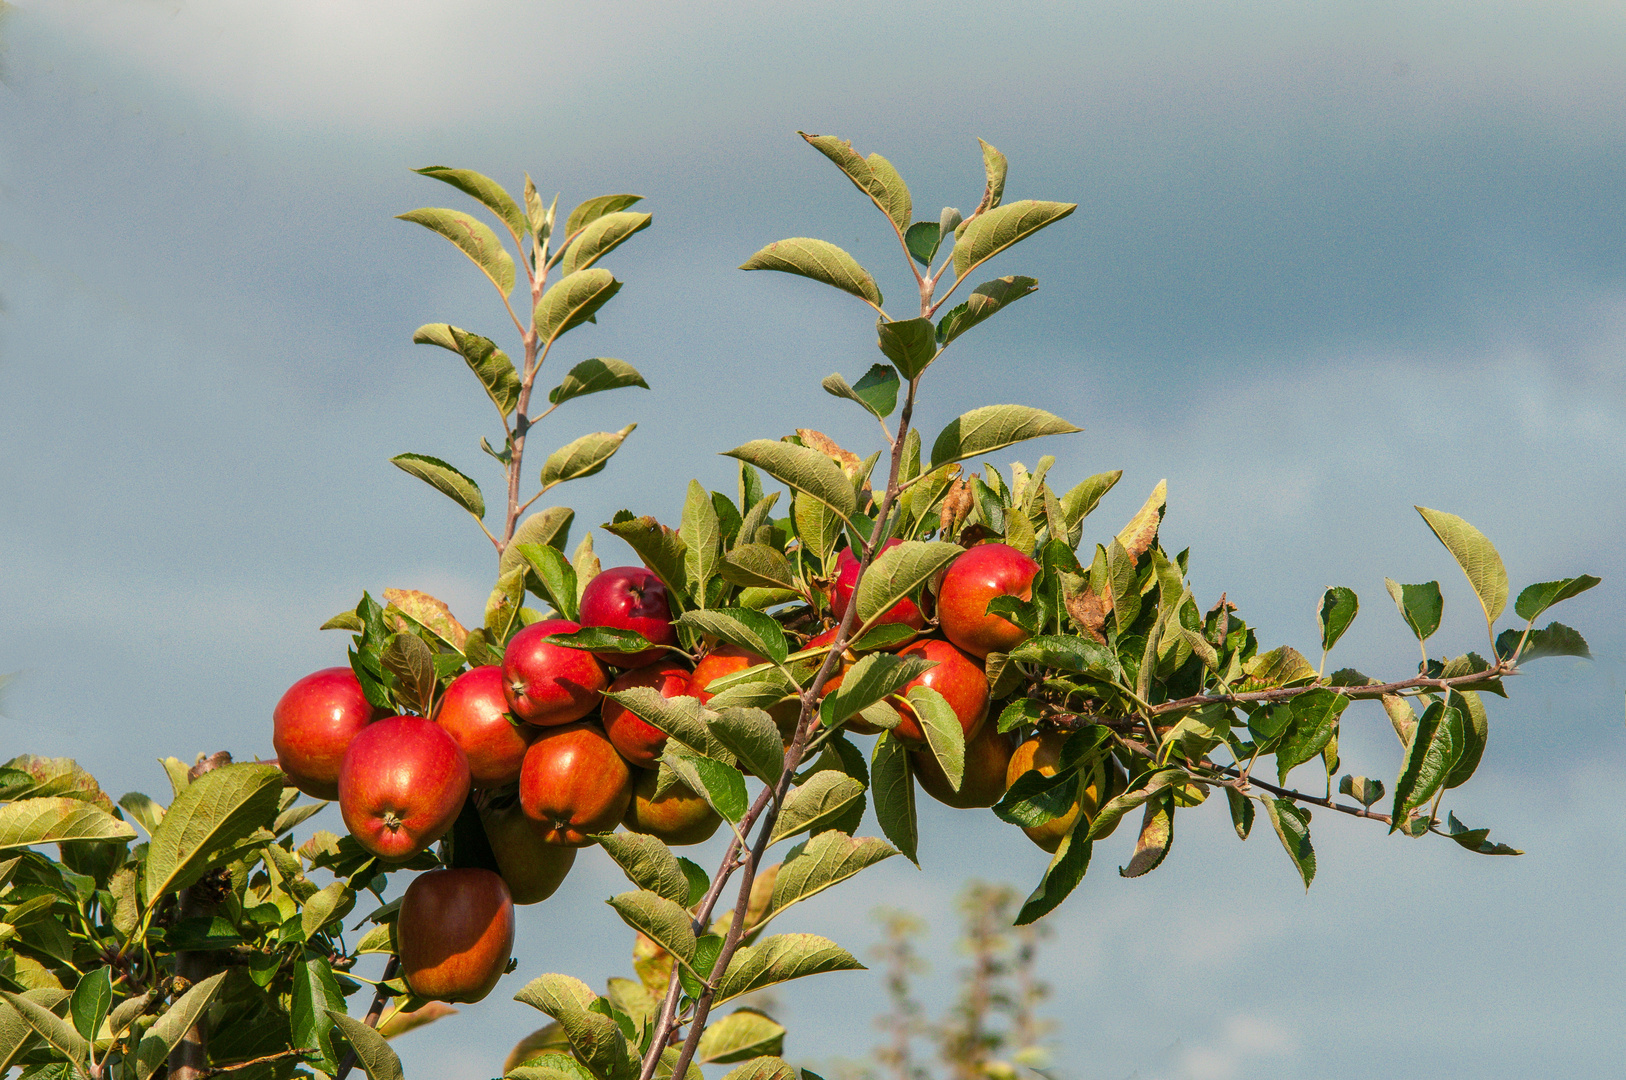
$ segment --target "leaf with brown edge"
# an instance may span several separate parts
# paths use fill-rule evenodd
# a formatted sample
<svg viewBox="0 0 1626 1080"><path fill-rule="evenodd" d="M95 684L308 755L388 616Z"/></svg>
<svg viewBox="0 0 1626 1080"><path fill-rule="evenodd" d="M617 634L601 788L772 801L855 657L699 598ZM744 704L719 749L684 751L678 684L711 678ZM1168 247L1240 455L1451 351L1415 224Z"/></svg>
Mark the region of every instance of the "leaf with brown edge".
<svg viewBox="0 0 1626 1080"><path fill-rule="evenodd" d="M1117 539L1135 563L1155 544L1161 520L1165 511L1167 499L1167 480L1160 480L1148 500L1119 533Z"/></svg>
<svg viewBox="0 0 1626 1080"><path fill-rule="evenodd" d="M1128 878L1141 876L1158 867L1166 857L1172 842L1172 821L1175 807L1173 790L1166 789L1149 799L1145 806L1142 826L1133 856L1127 866L1120 869L1121 876Z"/></svg>
<svg viewBox="0 0 1626 1080"><path fill-rule="evenodd" d="M385 623L398 631L411 629L413 624L426 630L461 654L468 632L452 614L447 604L429 594L416 590L385 588L382 593L387 603L384 612Z"/></svg>
<svg viewBox="0 0 1626 1080"><path fill-rule="evenodd" d="M1100 644L1107 643L1104 633L1107 615L1111 612L1111 599L1100 597L1086 585L1078 592L1064 595L1064 604L1069 615L1077 626L1090 638Z"/></svg>

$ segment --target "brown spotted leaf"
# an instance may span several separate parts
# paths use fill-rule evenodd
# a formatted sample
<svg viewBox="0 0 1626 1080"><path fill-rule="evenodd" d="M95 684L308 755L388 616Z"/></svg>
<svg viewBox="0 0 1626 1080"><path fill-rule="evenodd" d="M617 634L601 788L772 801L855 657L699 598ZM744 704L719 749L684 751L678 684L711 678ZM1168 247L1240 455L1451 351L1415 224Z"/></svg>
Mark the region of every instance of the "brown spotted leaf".
<svg viewBox="0 0 1626 1080"><path fill-rule="evenodd" d="M1129 554L1132 562L1138 563L1140 559L1156 542L1158 531L1166 505L1167 493L1167 480L1161 480L1147 501L1118 535L1117 540Z"/></svg>
<svg viewBox="0 0 1626 1080"><path fill-rule="evenodd" d="M415 628L408 623L420 626L459 652L463 651L468 632L452 614L447 604L422 591L387 588L382 591L387 603L384 614L387 625L398 631L409 631Z"/></svg>

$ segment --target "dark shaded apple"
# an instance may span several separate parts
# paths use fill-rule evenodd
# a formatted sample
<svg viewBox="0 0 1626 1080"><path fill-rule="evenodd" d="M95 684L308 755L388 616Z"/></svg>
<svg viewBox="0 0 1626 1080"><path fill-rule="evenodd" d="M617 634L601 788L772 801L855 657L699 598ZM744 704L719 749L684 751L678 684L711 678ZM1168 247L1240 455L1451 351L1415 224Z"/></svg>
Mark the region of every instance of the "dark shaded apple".
<svg viewBox="0 0 1626 1080"><path fill-rule="evenodd" d="M705 705L715 694L705 688L713 681L767 662L766 658L732 644L723 644L714 649L699 661L690 677L690 688L686 693ZM788 746L795 733L795 727L800 715L800 700L791 698L769 707L767 711L780 730L783 742Z"/></svg>
<svg viewBox="0 0 1626 1080"><path fill-rule="evenodd" d="M893 732L898 739L911 744L924 743L925 736L913 708L905 698L908 690L919 685L937 690L953 709L960 723L966 741L973 740L983 725L989 709L990 687L981 664L950 643L936 638L916 642L899 651L899 656L917 656L936 662L935 666L905 685L903 690L887 699L903 719Z"/></svg>
<svg viewBox="0 0 1626 1080"><path fill-rule="evenodd" d="M358 733L345 753L338 782L340 808L345 825L363 847L384 859L405 860L448 832L462 809L472 784L467 758L455 740L434 722L413 715L381 718Z"/></svg>
<svg viewBox="0 0 1626 1080"><path fill-rule="evenodd" d="M309 674L292 685L279 700L273 711L273 745L281 768L299 790L315 798L331 800L338 798L338 779L342 759L351 739L364 727L387 712L374 708L368 701L351 667L331 667Z"/></svg>
<svg viewBox="0 0 1626 1080"><path fill-rule="evenodd" d="M656 645L675 646L679 642L671 624L672 614L665 585L654 573L641 566L625 566L604 570L588 582L580 598L579 617L582 625L635 631ZM634 669L650 665L670 655L665 648L628 654L605 651L594 654L603 662L617 668Z"/></svg>
<svg viewBox="0 0 1626 1080"><path fill-rule="evenodd" d="M515 722L509 715L502 668L493 664L473 668L457 677L447 688L433 718L462 748L468 760L473 786L478 789L502 787L517 782L524 754L537 729Z"/></svg>
<svg viewBox="0 0 1626 1080"><path fill-rule="evenodd" d="M1103 804L1123 791L1127 785L1127 777L1112 755L1108 755L1093 766L1078 789L1068 812L1043 824L1024 828L1023 832L1042 850L1053 854L1081 814L1086 822L1091 820ZM1035 770L1046 777L1056 775L1062 749L1069 732L1045 730L1022 742L1011 756L1007 772L1007 785L1014 784L1023 773ZM1109 829L1098 840L1114 831Z"/></svg>
<svg viewBox="0 0 1626 1080"><path fill-rule="evenodd" d="M623 820L628 830L654 836L669 845L683 846L701 843L710 838L720 826L722 819L703 798L681 782L676 783L660 796L655 795L659 772L654 770L642 770L636 780L633 796Z"/></svg>
<svg viewBox="0 0 1626 1080"><path fill-rule="evenodd" d="M519 804L515 803L505 808L482 813L482 822L496 861L515 904L526 905L541 902L554 893L572 868L578 849L549 843L543 837L543 827L524 814Z"/></svg>
<svg viewBox="0 0 1626 1080"><path fill-rule="evenodd" d="M664 732L643 720L619 703L607 698L601 708L601 718L607 737L628 762L644 768L652 767L664 750L667 737ZM690 694L690 670L675 661L664 661L623 673L612 682L607 692L613 693L635 687L654 687L666 699Z"/></svg>
<svg viewBox="0 0 1626 1080"><path fill-rule="evenodd" d="M836 574L829 591L830 606L834 616L838 621L842 619L857 587L860 565L858 556L849 548L842 551L837 559ZM926 618L922 611L912 600L906 598L897 602L878 619L876 625L895 623L904 624L918 630L926 626ZM893 538L886 542L877 556L902 542L900 538Z"/></svg>
<svg viewBox="0 0 1626 1080"><path fill-rule="evenodd" d="M541 620L524 628L509 641L505 650L502 668L505 696L510 708L520 719L537 726L563 725L581 719L596 710L609 680L603 667L590 652L547 643L544 639L553 634L569 634L581 629L581 625L567 619Z"/></svg>
<svg viewBox="0 0 1626 1080"><path fill-rule="evenodd" d="M395 930L403 977L414 995L433 1000L466 1003L479 1002L496 986L509 962L515 937L515 912L508 888L499 874L481 868L441 868L415 876L402 898Z"/></svg>
<svg viewBox="0 0 1626 1080"><path fill-rule="evenodd" d="M1031 583L1040 568L1036 562L1015 548L1001 543L986 543L972 548L956 558L943 576L938 595L938 615L943 634L958 647L979 658L985 658L991 652L1007 652L1029 636L1025 630L1001 616L987 614L988 603L998 596L1015 596L1025 600L1032 599Z"/></svg>
<svg viewBox="0 0 1626 1080"><path fill-rule="evenodd" d="M632 793L632 769L618 753L598 725L585 722L544 730L527 750L518 790L524 813L542 826L542 838L549 843L575 847L588 845L590 834L611 831L624 815Z"/></svg>
<svg viewBox="0 0 1626 1080"><path fill-rule="evenodd" d="M951 807L962 809L992 807L1008 790L1009 762L1018 744L1015 733L1000 733L995 725L985 723L976 736L965 744L965 763L960 790L956 792L950 787L947 777L928 747L912 751L915 776L923 790L934 799Z"/></svg>

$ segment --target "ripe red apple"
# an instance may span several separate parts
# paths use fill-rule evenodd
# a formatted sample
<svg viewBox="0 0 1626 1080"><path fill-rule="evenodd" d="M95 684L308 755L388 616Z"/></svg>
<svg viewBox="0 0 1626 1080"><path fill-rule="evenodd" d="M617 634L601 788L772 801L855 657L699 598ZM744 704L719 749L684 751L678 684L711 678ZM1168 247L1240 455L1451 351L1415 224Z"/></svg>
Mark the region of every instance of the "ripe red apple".
<svg viewBox="0 0 1626 1080"><path fill-rule="evenodd" d="M951 706L960 722L966 742L970 742L982 727L989 709L990 688L982 665L952 644L938 639L926 639L912 644L899 651L899 656L918 656L937 662L935 666L905 685L902 691L886 699L901 715L902 721L894 730L894 736L907 743L916 744L925 742L924 733L912 707L905 696L910 688L922 686L937 690Z"/></svg>
<svg viewBox="0 0 1626 1080"><path fill-rule="evenodd" d="M1110 754L1094 765L1075 796L1068 812L1043 824L1024 828L1024 833L1044 851L1054 854L1065 836L1082 814L1086 822L1092 820L1101 806L1127 788L1127 777L1114 758ZM1063 731L1045 730L1022 742L1011 756L1007 771L1007 785L1012 784L1024 773L1035 770L1046 777L1056 775L1062 749L1069 733ZM1110 835L1112 828L1101 836Z"/></svg>
<svg viewBox="0 0 1626 1080"><path fill-rule="evenodd" d="M562 725L581 719L598 708L601 692L608 684L607 674L591 652L550 644L543 640L550 635L573 633L581 628L578 623L561 619L539 621L524 628L507 643L502 666L505 696L510 708L520 719L538 726Z"/></svg>
<svg viewBox="0 0 1626 1080"><path fill-rule="evenodd" d="M956 558L943 576L938 597L938 615L944 635L958 647L979 658L985 658L991 651L1007 652L1029 636L1025 630L1001 616L987 614L988 602L999 596L1016 596L1024 600L1032 599L1031 583L1040 568L1036 562L1015 548L1000 542L977 545Z"/></svg>
<svg viewBox="0 0 1626 1080"><path fill-rule="evenodd" d="M922 789L934 799L951 807L962 809L992 807L1008 790L1008 767L1018 742L1014 733L1000 733L994 724L984 724L980 732L965 744L965 763L960 790L956 792L950 787L947 777L928 747L912 751L915 775Z"/></svg>
<svg viewBox="0 0 1626 1080"><path fill-rule="evenodd" d="M396 931L402 974L414 995L434 1000L469 1003L481 1001L496 985L510 960L515 933L515 916L508 888L500 875L481 868L440 868L415 876L402 897Z"/></svg>
<svg viewBox="0 0 1626 1080"><path fill-rule="evenodd" d="M472 785L467 757L452 736L432 721L417 716L395 716L376 721L357 734L344 755L338 783L340 808L345 825L363 847L384 859L405 860L448 832L461 810Z"/></svg>
<svg viewBox="0 0 1626 1080"><path fill-rule="evenodd" d="M613 830L625 813L632 794L631 768L596 724L581 723L545 730L527 750L519 785L520 800L525 814L542 825L542 838L549 843L575 847L588 845L591 834Z"/></svg>
<svg viewBox="0 0 1626 1080"><path fill-rule="evenodd" d="M849 547L838 556L836 576L830 588L829 597L832 612L838 621L843 618L857 587L860 565L858 557ZM877 625L900 622L918 630L926 626L926 617L914 602L906 598L899 601L877 620ZM882 553L902 542L900 538L892 538L882 546Z"/></svg>
<svg viewBox="0 0 1626 1080"><path fill-rule="evenodd" d="M386 713L369 704L358 680L350 667L328 667L301 678L287 690L276 705L273 714L273 744L280 766L298 789L317 799L337 799L340 766L349 741L368 724Z"/></svg>
<svg viewBox="0 0 1626 1080"><path fill-rule="evenodd" d="M517 802L506 808L482 813L482 822L503 879L515 904L527 905L542 902L554 893L572 868L578 849L550 844L543 839L543 827L526 816Z"/></svg>
<svg viewBox="0 0 1626 1080"><path fill-rule="evenodd" d="M676 646L679 642L671 624L672 616L666 587L654 573L641 566L626 566L603 570L587 584L581 596L579 614L582 625L632 630L658 645ZM649 665L670 655L664 647L628 654L605 651L594 654L603 662L617 668L634 669Z"/></svg>
<svg viewBox="0 0 1626 1080"><path fill-rule="evenodd" d="M843 654L838 661L829 678L821 688L820 695L821 700L840 686L848 672L856 662L858 656L849 648ZM860 717L855 716L848 719L843 726L846 731L858 734L878 734L882 729L867 722ZM831 645L834 640L838 627L832 627L811 638L807 644L808 649Z"/></svg>
<svg viewBox="0 0 1626 1080"><path fill-rule="evenodd" d="M706 801L685 785L678 783L657 798L655 792L659 773L654 770L641 770L637 778L633 796L623 820L629 830L653 836L671 846L682 846L702 843L715 833L722 820Z"/></svg>
<svg viewBox="0 0 1626 1080"><path fill-rule="evenodd" d="M506 786L518 780L525 751L534 735L536 729L515 722L509 715L501 666L487 665L473 668L452 680L438 706L434 719L462 748L468 760L474 788L493 788Z"/></svg>
<svg viewBox="0 0 1626 1080"><path fill-rule="evenodd" d="M643 720L617 702L606 699L602 705L601 716L606 735L628 763L647 768L652 767L663 752L667 737L664 732ZM616 692L635 687L655 687L665 699L690 694L690 670L677 662L659 662L621 674L610 686L608 692Z"/></svg>
<svg viewBox="0 0 1626 1080"><path fill-rule="evenodd" d="M711 682L726 676L767 662L766 658L732 644L723 644L714 649L699 661L691 676L691 693L704 705L714 694L706 689Z"/></svg>

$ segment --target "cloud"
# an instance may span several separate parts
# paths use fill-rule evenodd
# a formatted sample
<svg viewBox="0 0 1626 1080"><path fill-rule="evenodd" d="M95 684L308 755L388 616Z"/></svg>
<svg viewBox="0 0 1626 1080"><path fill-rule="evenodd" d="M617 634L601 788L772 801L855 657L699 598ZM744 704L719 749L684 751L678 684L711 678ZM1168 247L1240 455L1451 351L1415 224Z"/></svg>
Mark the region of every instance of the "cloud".
<svg viewBox="0 0 1626 1080"><path fill-rule="evenodd" d="M1239 1014L1226 1019L1216 1038L1179 1052L1177 1065L1168 1080L1230 1080L1245 1075L1263 1059L1290 1059L1297 1046L1290 1033L1281 1025L1270 1019L1251 1015Z"/></svg>

